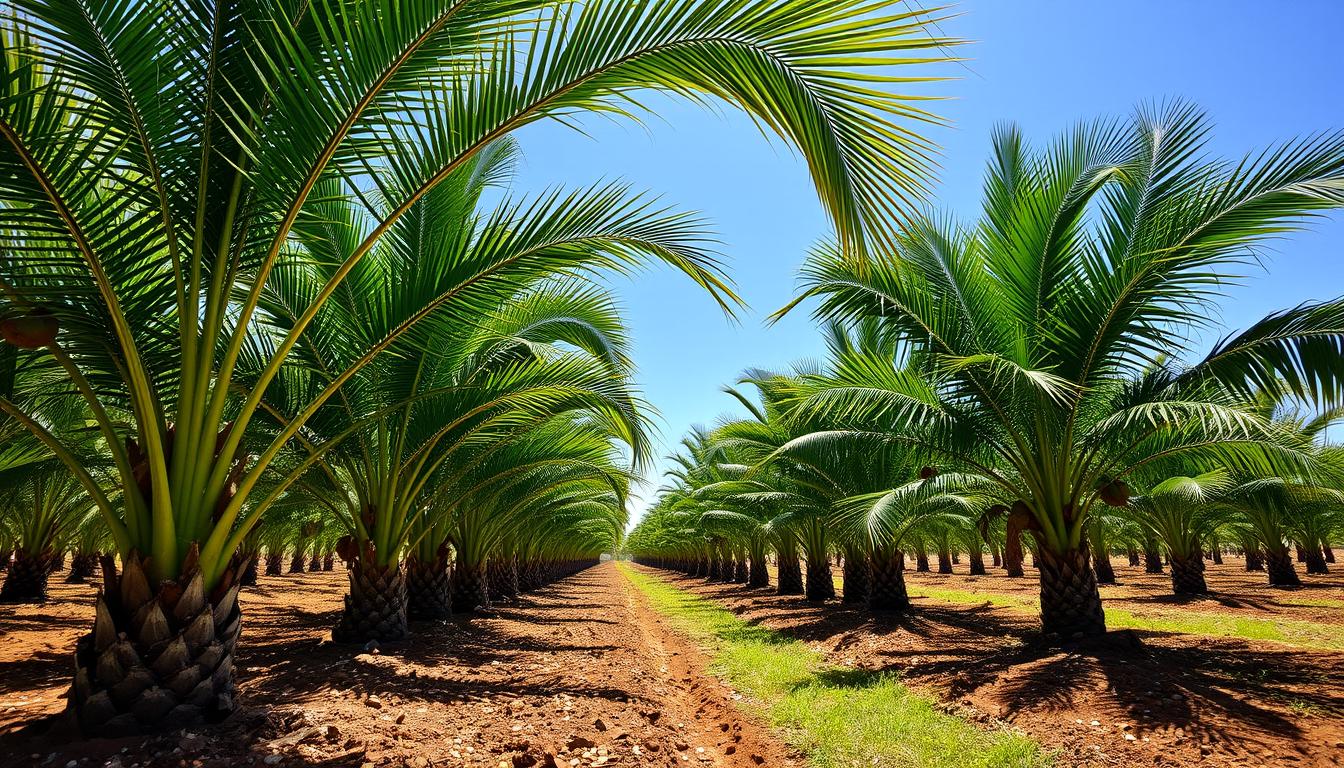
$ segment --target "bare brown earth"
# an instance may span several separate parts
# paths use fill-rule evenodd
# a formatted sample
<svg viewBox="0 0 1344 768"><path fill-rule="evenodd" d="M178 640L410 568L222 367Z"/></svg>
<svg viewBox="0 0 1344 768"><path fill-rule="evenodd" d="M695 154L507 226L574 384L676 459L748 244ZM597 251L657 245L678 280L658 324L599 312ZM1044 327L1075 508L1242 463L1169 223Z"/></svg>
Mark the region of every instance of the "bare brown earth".
<svg viewBox="0 0 1344 768"><path fill-rule="evenodd" d="M53 582L52 599L46 606L0 606L0 765L153 766L189 767L254 765L329 766L485 766L489 767L634 765L643 766L789 766L797 763L770 734L739 712L727 687L705 673L702 653L660 622L624 577L609 562L552 585L483 617L457 617L443 624L417 626L415 639L366 652L323 641L337 618L346 581L343 571L262 577L258 587L244 592L245 625L238 661L243 711L229 722L168 738L73 741L54 715L63 709L74 641L92 619L93 587Z"/></svg>
<svg viewBox="0 0 1344 768"><path fill-rule="evenodd" d="M928 597L913 597L914 614L899 620L876 618L865 611L832 603L817 607L798 597L787 597L658 572L670 582L721 602L739 616L807 642L837 665L900 671L905 682L948 704L948 708L976 722L1007 722L1056 752L1059 766L1344 766L1344 652L1313 650L1282 643L1141 630L1112 631L1107 637L1055 649L1042 642L1030 607L962 603ZM1209 567L1208 580L1215 595L1190 601L1171 598L1169 578L1115 562L1119 585L1101 587L1106 609L1130 611L1141 617L1197 616L1307 621L1338 625L1344 621L1344 580L1339 575L1304 577L1308 585L1292 590L1267 588L1263 573L1247 574L1240 559ZM1020 580L997 574L971 578L961 564L952 575L906 572L910 590L952 590L1032 599L1039 589L1032 569Z"/></svg>

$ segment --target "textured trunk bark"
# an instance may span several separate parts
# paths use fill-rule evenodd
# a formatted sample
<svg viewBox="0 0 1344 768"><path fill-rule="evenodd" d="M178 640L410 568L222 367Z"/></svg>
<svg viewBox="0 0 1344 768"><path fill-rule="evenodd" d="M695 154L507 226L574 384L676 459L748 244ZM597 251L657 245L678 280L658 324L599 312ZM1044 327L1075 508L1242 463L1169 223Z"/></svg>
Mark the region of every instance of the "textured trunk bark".
<svg viewBox="0 0 1344 768"><path fill-rule="evenodd" d="M242 622L232 568L215 588L207 593L200 573L195 567L194 544L181 578L151 588L145 573L145 560L134 554L125 561L125 572L118 576L111 556L102 557L104 588L96 600L94 630L77 641L75 679L68 695L68 705L82 731L89 736L120 738L151 732L164 732L223 719L235 710L234 653Z"/></svg>
<svg viewBox="0 0 1344 768"><path fill-rule="evenodd" d="M485 565L463 566L460 562L453 572L451 580L452 604L452 611L456 613L472 612L478 608L488 608L490 604L485 574Z"/></svg>
<svg viewBox="0 0 1344 768"><path fill-rule="evenodd" d="M1086 549L1082 548L1056 553L1042 546L1036 555L1040 576L1040 594L1043 630L1048 634L1053 633L1065 638L1102 633L1105 629L1103 610L1094 572Z"/></svg>
<svg viewBox="0 0 1344 768"><path fill-rule="evenodd" d="M321 558L315 550L308 564L308 572L320 572L322 567Z"/></svg>
<svg viewBox="0 0 1344 768"><path fill-rule="evenodd" d="M1306 563L1306 558L1304 549L1301 543L1295 542L1294 544L1295 558L1297 563Z"/></svg>
<svg viewBox="0 0 1344 768"><path fill-rule="evenodd" d="M867 602L870 589L869 576L869 567L866 558L856 555L845 557L843 562L842 579L842 602L848 604L863 604Z"/></svg>
<svg viewBox="0 0 1344 768"><path fill-rule="evenodd" d="M332 553L328 553L323 556L322 563L322 571L334 571L334 557Z"/></svg>
<svg viewBox="0 0 1344 768"><path fill-rule="evenodd" d="M349 590L344 600L345 606L339 622L333 631L333 641L345 643L387 642L406 639L409 635L407 620L407 579L399 564L379 566L370 552L355 560L348 571Z"/></svg>
<svg viewBox="0 0 1344 768"><path fill-rule="evenodd" d="M749 575L748 586L752 588L766 588L770 584L768 571L765 558L758 555L752 555L750 562L750 571Z"/></svg>
<svg viewBox="0 0 1344 768"><path fill-rule="evenodd" d="M1247 549L1245 553L1245 571L1265 571L1263 551L1257 548L1253 549Z"/></svg>
<svg viewBox="0 0 1344 768"><path fill-rule="evenodd" d="M1320 548L1313 546L1305 552L1305 557L1306 570L1308 574L1327 574L1329 572L1323 552Z"/></svg>
<svg viewBox="0 0 1344 768"><path fill-rule="evenodd" d="M777 593L781 595L793 595L804 594L805 591L800 559L796 556L781 556L778 560L778 578Z"/></svg>
<svg viewBox="0 0 1344 768"><path fill-rule="evenodd" d="M1140 556L1137 549L1130 546L1127 550L1128 564L1133 567L1140 565Z"/></svg>
<svg viewBox="0 0 1344 768"><path fill-rule="evenodd" d="M1161 552L1154 547L1145 547L1143 556L1146 573L1155 574L1163 573L1163 568Z"/></svg>
<svg viewBox="0 0 1344 768"><path fill-rule="evenodd" d="M1223 560L1221 551L1221 547L1215 547L1212 549L1211 558L1213 563L1219 565L1223 564Z"/></svg>
<svg viewBox="0 0 1344 768"><path fill-rule="evenodd" d="M1002 567L1002 560L998 549L997 547L991 550L991 565L996 568Z"/></svg>
<svg viewBox="0 0 1344 768"><path fill-rule="evenodd" d="M1098 583L1111 584L1116 584L1116 577L1111 563L1109 557L1105 555L1101 555L1094 558L1095 566L1095 572Z"/></svg>
<svg viewBox="0 0 1344 768"><path fill-rule="evenodd" d="M708 571L706 577L707 581L716 582L720 580L722 564L720 560L716 557L710 557L708 563Z"/></svg>
<svg viewBox="0 0 1344 768"><path fill-rule="evenodd" d="M983 556L983 552L979 549L973 549L968 552L969 571L970 575L986 575L986 570Z"/></svg>
<svg viewBox="0 0 1344 768"><path fill-rule="evenodd" d="M1301 582L1295 570L1291 555L1286 548L1265 552L1265 558L1267 567L1269 584L1276 586L1300 586Z"/></svg>
<svg viewBox="0 0 1344 768"><path fill-rule="evenodd" d="M291 559L288 571L291 574L304 572L305 566L305 558L303 552L300 550L294 553Z"/></svg>
<svg viewBox="0 0 1344 768"><path fill-rule="evenodd" d="M930 572L930 567L928 557L926 552L920 550L916 552L916 572Z"/></svg>
<svg viewBox="0 0 1344 768"><path fill-rule="evenodd" d="M277 553L268 553L266 560L265 576L277 576L282 575L283 571L282 567L283 563L282 555Z"/></svg>
<svg viewBox="0 0 1344 768"><path fill-rule="evenodd" d="M1323 552L1325 561L1332 564L1336 562L1334 553L1329 543L1323 544Z"/></svg>
<svg viewBox="0 0 1344 768"><path fill-rule="evenodd" d="M1003 557L1003 566L1006 572L1006 576L1012 578L1019 578L1024 577L1023 561L1024 555L1021 538L1021 530L1013 526L1010 521L1007 529Z"/></svg>
<svg viewBox="0 0 1344 768"><path fill-rule="evenodd" d="M1189 558L1185 559L1172 556L1170 560L1173 592L1179 595L1187 595L1204 594L1208 592L1207 586L1204 576L1204 565L1202 553L1196 549Z"/></svg>
<svg viewBox="0 0 1344 768"><path fill-rule="evenodd" d="M938 553L938 573L943 574L949 574L953 573L953 565L951 556L949 552L941 549Z"/></svg>
<svg viewBox="0 0 1344 768"><path fill-rule="evenodd" d="M816 562L808 560L805 598L810 601L822 601L835 598L836 595L829 557Z"/></svg>
<svg viewBox="0 0 1344 768"><path fill-rule="evenodd" d="M748 583L750 577L748 561L744 558L736 561L735 575L734 579L735 583L744 584Z"/></svg>
<svg viewBox="0 0 1344 768"><path fill-rule="evenodd" d="M60 572L66 570L65 557L65 553L58 551L53 556L49 567L51 572Z"/></svg>
<svg viewBox="0 0 1344 768"><path fill-rule="evenodd" d="M414 557L409 557L406 566L407 598L407 614L410 619L429 621L445 619L451 616L451 586L446 559L438 558L425 563Z"/></svg>
<svg viewBox="0 0 1344 768"><path fill-rule="evenodd" d="M897 552L884 556L880 553L869 559L870 586L867 604L869 610L881 612L902 612L909 609L910 605L903 577L904 565L903 553Z"/></svg>
<svg viewBox="0 0 1344 768"><path fill-rule="evenodd" d="M47 592L49 576L52 571L53 553L47 552L32 557L19 550L6 573L3 584L0 588L0 603L14 604L23 603L45 603L47 599Z"/></svg>
<svg viewBox="0 0 1344 768"><path fill-rule="evenodd" d="M72 556L70 567L65 580L68 583L83 583L96 574L98 566L98 553L77 553Z"/></svg>
<svg viewBox="0 0 1344 768"><path fill-rule="evenodd" d="M720 576L719 581L722 583L731 583L735 580L736 566L734 558L730 556L721 563Z"/></svg>
<svg viewBox="0 0 1344 768"><path fill-rule="evenodd" d="M258 575L259 556L256 552L243 555L243 563L239 579L240 586L256 586Z"/></svg>

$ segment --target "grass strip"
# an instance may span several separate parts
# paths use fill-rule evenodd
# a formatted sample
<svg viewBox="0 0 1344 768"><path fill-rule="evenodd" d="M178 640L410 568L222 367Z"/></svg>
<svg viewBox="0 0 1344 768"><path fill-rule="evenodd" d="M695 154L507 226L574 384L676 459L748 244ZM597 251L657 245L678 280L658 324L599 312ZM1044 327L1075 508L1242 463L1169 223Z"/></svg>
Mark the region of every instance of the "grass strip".
<svg viewBox="0 0 1344 768"><path fill-rule="evenodd" d="M785 733L790 744L808 756L810 764L819 768L877 767L966 768L1034 768L1051 764L1036 742L1009 730L986 731L935 708L931 701L901 685L896 674L855 670L826 664L821 654L802 643L761 626L749 624L712 601L696 596L621 563L619 568L648 599L654 609L674 622L675 626L712 654L712 670L763 712L771 724Z"/></svg>

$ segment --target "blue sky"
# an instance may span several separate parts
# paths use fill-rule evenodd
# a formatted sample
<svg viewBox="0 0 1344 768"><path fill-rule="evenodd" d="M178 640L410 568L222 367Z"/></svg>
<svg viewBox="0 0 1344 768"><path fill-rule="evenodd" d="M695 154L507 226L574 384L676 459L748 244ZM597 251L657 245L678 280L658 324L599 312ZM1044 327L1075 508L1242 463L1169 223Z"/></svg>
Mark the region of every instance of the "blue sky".
<svg viewBox="0 0 1344 768"><path fill-rule="evenodd" d="M944 69L957 79L925 90L952 98L935 106L953 125L929 132L944 149L934 204L968 219L976 211L992 126L1002 121L1017 121L1034 140L1043 141L1082 118L1127 114L1135 104L1179 96L1204 107L1216 125L1210 148L1233 157L1294 136L1344 128L1344 2L1325 0L1268 3L1249 0L1128 0L1121 2L966 0L956 5L957 17L940 24L942 34L973 41L957 51L970 60ZM534 126L520 135L524 157L515 187L519 192L616 178L657 193L669 204L702 212L717 231L731 273L750 308L730 323L704 293L678 274L658 269L615 284L633 333L641 390L659 412L660 456L693 424L707 424L735 409L719 388L748 367L784 368L795 359L820 356L822 344L805 311L767 328L763 318L793 297L797 269L810 245L831 232L801 159L784 143L765 140L748 119L726 109L716 114L684 103L655 101L659 115L640 125L595 120L586 124L587 136L553 125ZM1274 245L1268 272L1254 274L1245 286L1229 290L1221 320L1236 328L1281 307L1344 294L1344 216L1337 215ZM633 509L642 512L663 468L661 460L649 473L652 481Z"/></svg>

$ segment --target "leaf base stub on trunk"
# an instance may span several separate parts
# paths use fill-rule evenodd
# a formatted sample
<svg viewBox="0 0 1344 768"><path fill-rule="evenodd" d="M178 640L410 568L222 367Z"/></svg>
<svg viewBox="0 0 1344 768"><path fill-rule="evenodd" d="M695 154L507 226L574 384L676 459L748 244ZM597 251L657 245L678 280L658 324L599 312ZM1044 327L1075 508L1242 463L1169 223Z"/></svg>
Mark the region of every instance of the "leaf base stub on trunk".
<svg viewBox="0 0 1344 768"><path fill-rule="evenodd" d="M1037 557L1040 576L1040 594L1043 631L1048 634L1056 634L1064 638L1071 638L1077 635L1091 635L1105 632L1104 615L1095 577L1087 550L1083 548L1057 553L1042 546Z"/></svg>
<svg viewBox="0 0 1344 768"><path fill-rule="evenodd" d="M782 557L778 562L777 593L781 595L799 595L804 593L804 585L800 560L796 558L787 559Z"/></svg>
<svg viewBox="0 0 1344 768"><path fill-rule="evenodd" d="M836 593L832 573L829 561L816 562L808 561L807 566L807 575L805 596L807 600L816 602L836 598Z"/></svg>
<svg viewBox="0 0 1344 768"><path fill-rule="evenodd" d="M216 589L207 594L201 572L188 564L178 581L165 581L153 591L145 574L147 560L133 553L119 578L114 572L111 557L102 558L106 590L97 598L94 630L77 641L75 679L69 693L69 708L86 736L121 737L172 730L200 723L220 721L235 710L234 651L242 626L233 567L228 570Z"/></svg>
<svg viewBox="0 0 1344 768"><path fill-rule="evenodd" d="M446 561L438 559L425 564L414 557L407 560L406 574L407 584L407 612L410 619L425 621L434 621L450 618L452 613L451 598L451 584Z"/></svg>
<svg viewBox="0 0 1344 768"><path fill-rule="evenodd" d="M47 599L47 591L53 556L50 552L34 556L26 555L20 549L15 555L4 577L3 586L0 586L0 603L45 603Z"/></svg>
<svg viewBox="0 0 1344 768"><path fill-rule="evenodd" d="M1187 559L1183 559L1173 556L1170 561L1173 592L1179 595L1193 595L1206 594L1208 590L1204 575L1204 565L1202 555L1197 551Z"/></svg>
<svg viewBox="0 0 1344 768"><path fill-rule="evenodd" d="M349 591L345 598L345 608L340 621L333 631L333 640L337 642L365 643L371 640L386 642L403 640L408 637L406 576L398 565L380 566L370 560L362 558L354 562L348 572Z"/></svg>
<svg viewBox="0 0 1344 768"><path fill-rule="evenodd" d="M867 606L869 610L883 612L903 612L911 608L903 576L903 554L897 553L891 556L876 555L869 560L869 592L867 596Z"/></svg>
<svg viewBox="0 0 1344 768"><path fill-rule="evenodd" d="M452 612L457 613L468 613L480 608L488 608L490 604L487 582L484 563L472 566L460 564L453 571L451 587L452 593Z"/></svg>

